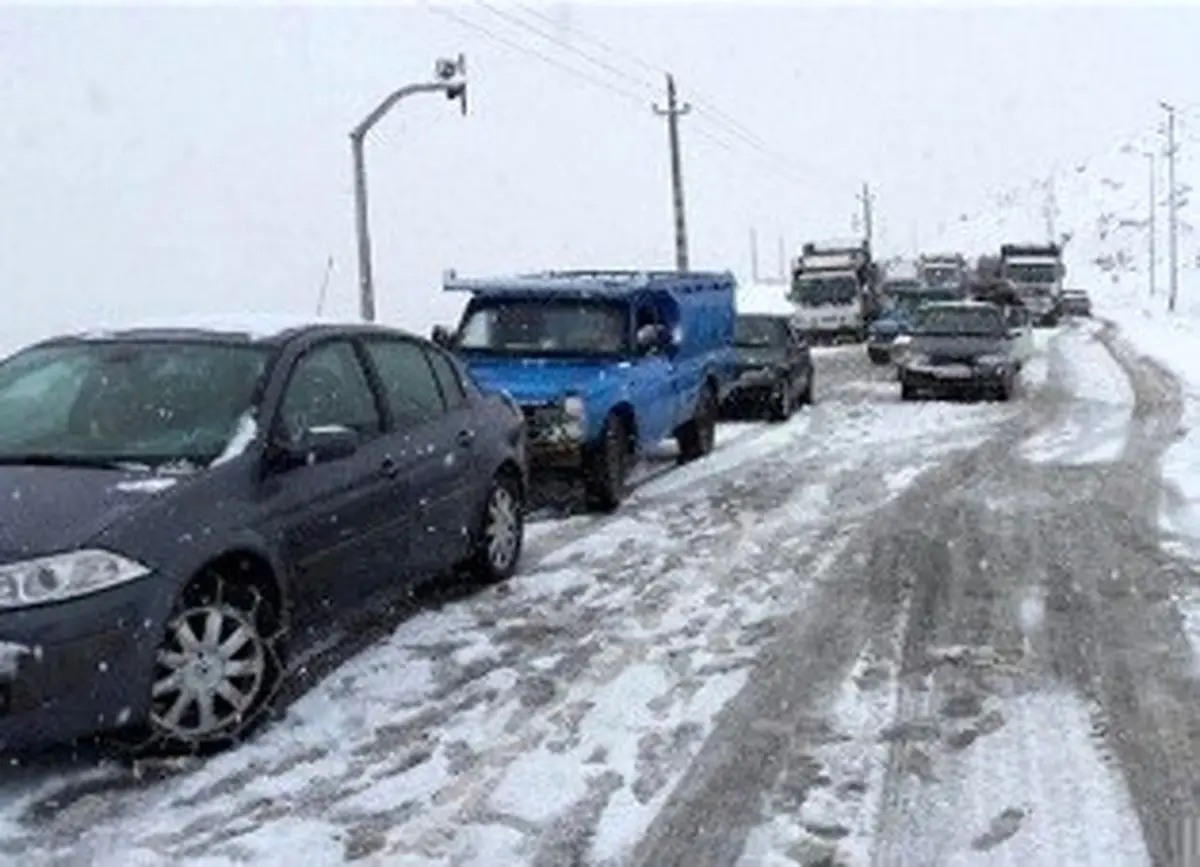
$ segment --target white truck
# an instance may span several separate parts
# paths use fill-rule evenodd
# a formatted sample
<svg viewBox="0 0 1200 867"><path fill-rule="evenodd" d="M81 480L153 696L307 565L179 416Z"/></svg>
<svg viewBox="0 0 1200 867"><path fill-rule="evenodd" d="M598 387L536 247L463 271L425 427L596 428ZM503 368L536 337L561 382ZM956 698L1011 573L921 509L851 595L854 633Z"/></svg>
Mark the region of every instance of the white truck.
<svg viewBox="0 0 1200 867"><path fill-rule="evenodd" d="M1058 323L1065 270L1060 245L1051 244L1006 244L1001 247L1000 260L1000 276L1011 282L1022 301L1031 314L1035 325L1054 326Z"/></svg>
<svg viewBox="0 0 1200 867"><path fill-rule="evenodd" d="M958 253L936 253L934 254L922 254L917 261L920 278L931 288L936 289L962 287L968 275L968 264L965 256Z"/></svg>
<svg viewBox="0 0 1200 867"><path fill-rule="evenodd" d="M798 328L806 332L813 342L862 342L865 338L877 269L871 258L869 244L865 241L807 242L793 265L791 287L787 297L795 309L794 320Z"/></svg>

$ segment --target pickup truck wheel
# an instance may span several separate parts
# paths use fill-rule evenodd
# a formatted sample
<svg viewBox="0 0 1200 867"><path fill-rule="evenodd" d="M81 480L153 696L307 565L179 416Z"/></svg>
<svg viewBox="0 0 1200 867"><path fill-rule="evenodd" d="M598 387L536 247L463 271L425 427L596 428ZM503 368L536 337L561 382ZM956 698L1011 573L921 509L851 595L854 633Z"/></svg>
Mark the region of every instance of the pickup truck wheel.
<svg viewBox="0 0 1200 867"><path fill-rule="evenodd" d="M606 421L601 441L597 448L587 456L585 467L585 492L589 507L599 511L610 512L616 509L627 493L627 478L630 453L629 434L622 419L616 415L610 415Z"/></svg>
<svg viewBox="0 0 1200 867"><path fill-rule="evenodd" d="M705 386L702 391L693 418L681 426L676 436L680 454L680 463L687 463L703 457L711 452L714 446L717 411L717 399L711 387Z"/></svg>
<svg viewBox="0 0 1200 867"><path fill-rule="evenodd" d="M775 422L782 422L790 418L795 404L795 400L790 383L785 380L778 385L777 390L773 392L767 407L767 420Z"/></svg>
<svg viewBox="0 0 1200 867"><path fill-rule="evenodd" d="M809 405L813 404L813 388L814 374L812 369L810 368L807 374L804 388L796 398L795 402L796 406Z"/></svg>

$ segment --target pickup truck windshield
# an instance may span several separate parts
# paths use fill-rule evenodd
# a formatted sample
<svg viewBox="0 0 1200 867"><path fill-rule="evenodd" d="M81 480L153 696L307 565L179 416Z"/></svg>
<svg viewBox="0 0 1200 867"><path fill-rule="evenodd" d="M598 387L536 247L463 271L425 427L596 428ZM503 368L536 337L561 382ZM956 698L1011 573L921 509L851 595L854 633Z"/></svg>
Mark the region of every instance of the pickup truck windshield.
<svg viewBox="0 0 1200 867"><path fill-rule="evenodd" d="M787 325L778 318L767 316L744 315L737 318L735 326L735 343L736 347L751 348L786 346L788 342Z"/></svg>
<svg viewBox="0 0 1200 867"><path fill-rule="evenodd" d="M931 307L921 311L918 323L918 330L923 333L941 335L1002 336L1007 332L1003 316L998 309L954 307Z"/></svg>
<svg viewBox="0 0 1200 867"><path fill-rule="evenodd" d="M1056 279L1056 268L1050 264L1027 264L1017 265L1009 264L1006 269L1006 276L1010 279L1019 283L1040 283L1045 284L1054 283Z"/></svg>
<svg viewBox="0 0 1200 867"><path fill-rule="evenodd" d="M789 297L795 303L802 306L811 307L852 304L858 299L859 289L856 281L851 277L799 277L794 280Z"/></svg>
<svg viewBox="0 0 1200 867"><path fill-rule="evenodd" d="M627 347L626 310L619 305L586 301L564 300L517 299L490 303L477 307L470 312L461 329L458 344L462 350L510 355L613 355L625 353Z"/></svg>

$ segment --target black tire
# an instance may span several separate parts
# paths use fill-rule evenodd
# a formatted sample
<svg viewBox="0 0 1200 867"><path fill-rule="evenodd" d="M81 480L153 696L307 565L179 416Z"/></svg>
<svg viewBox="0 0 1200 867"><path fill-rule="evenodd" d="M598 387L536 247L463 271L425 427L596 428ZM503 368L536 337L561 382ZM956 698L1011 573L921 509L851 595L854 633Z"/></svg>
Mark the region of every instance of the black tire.
<svg viewBox="0 0 1200 867"><path fill-rule="evenodd" d="M900 399L903 401L913 401L916 397L916 391L906 379L901 376L900 383Z"/></svg>
<svg viewBox="0 0 1200 867"><path fill-rule="evenodd" d="M796 398L796 405L801 406L812 405L814 401L813 395L814 387L814 373L811 366L808 371L804 388Z"/></svg>
<svg viewBox="0 0 1200 867"><path fill-rule="evenodd" d="M868 358L871 363L878 366L886 365L890 360L890 356L885 352L868 349Z"/></svg>
<svg viewBox="0 0 1200 867"><path fill-rule="evenodd" d="M676 435L679 452L679 463L687 463L700 459L712 451L715 440L717 398L710 385L704 385L701 391L693 418L680 427Z"/></svg>
<svg viewBox="0 0 1200 867"><path fill-rule="evenodd" d="M118 746L134 756L160 755L209 755L240 743L267 719L285 672L284 625L277 610L253 583L241 581L210 569L197 576L185 589L173 611L155 655L149 719L135 730L119 735ZM188 678L204 686L216 718L205 724L203 702L182 686ZM230 701L220 690L227 685L239 695L239 702ZM214 637L208 633L214 613L218 624ZM199 640L194 647L187 639L185 630Z"/></svg>
<svg viewBox="0 0 1200 867"><path fill-rule="evenodd" d="M503 582L513 576L518 568L524 540L524 499L520 482L513 472L501 471L493 479L484 502L476 535L475 547L467 567L472 579L482 585L491 585Z"/></svg>
<svg viewBox="0 0 1200 867"><path fill-rule="evenodd" d="M1015 387L1015 383L1013 377L1008 377L1003 380L997 389L996 396L998 401L1007 402L1011 400Z"/></svg>
<svg viewBox="0 0 1200 867"><path fill-rule="evenodd" d="M597 511L610 512L616 509L627 495L627 482L630 460L630 435L623 420L618 415L610 414L606 420L600 443L586 458L584 478L586 498L589 508Z"/></svg>
<svg viewBox="0 0 1200 867"><path fill-rule="evenodd" d="M786 421L791 417L795 403L790 380L785 379L778 384L778 391L773 391L770 399L767 403L765 415L768 421L780 423Z"/></svg>

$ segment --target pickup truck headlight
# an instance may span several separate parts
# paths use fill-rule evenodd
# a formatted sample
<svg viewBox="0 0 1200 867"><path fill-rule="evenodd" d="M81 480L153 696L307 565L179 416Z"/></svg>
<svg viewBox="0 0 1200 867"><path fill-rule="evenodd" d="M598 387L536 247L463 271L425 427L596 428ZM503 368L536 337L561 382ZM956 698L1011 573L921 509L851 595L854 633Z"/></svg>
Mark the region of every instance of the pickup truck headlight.
<svg viewBox="0 0 1200 867"><path fill-rule="evenodd" d="M561 406L564 419L564 425L569 435L574 436L582 436L586 425L586 405L582 396L575 394L569 394L563 398Z"/></svg>
<svg viewBox="0 0 1200 867"><path fill-rule="evenodd" d="M149 574L151 570L143 564L102 549L83 549L0 566L0 610L20 608L62 601L84 596L138 579Z"/></svg>

